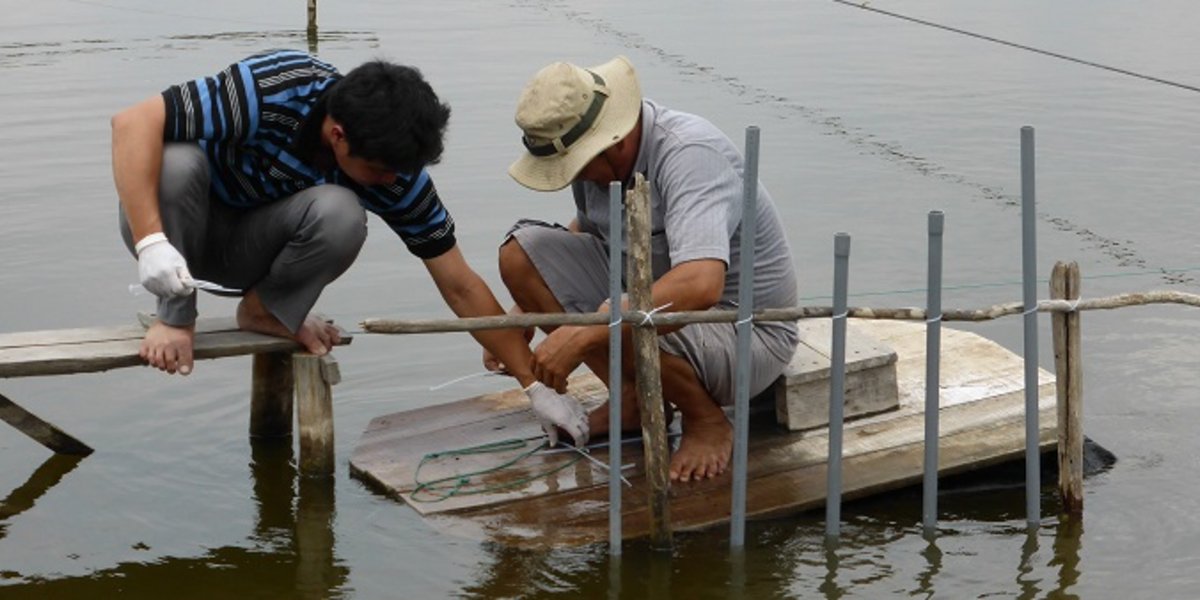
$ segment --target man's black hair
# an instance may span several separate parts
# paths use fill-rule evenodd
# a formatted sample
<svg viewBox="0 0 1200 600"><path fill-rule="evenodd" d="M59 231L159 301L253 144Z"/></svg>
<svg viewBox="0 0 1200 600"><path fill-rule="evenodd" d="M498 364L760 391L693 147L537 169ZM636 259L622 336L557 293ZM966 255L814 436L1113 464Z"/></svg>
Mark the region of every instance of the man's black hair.
<svg viewBox="0 0 1200 600"><path fill-rule="evenodd" d="M444 148L443 139L451 108L440 101L431 87L416 68L375 60L358 66L345 75L330 91L327 99L328 114L344 127L351 155L382 163L403 173L414 173L425 165L439 163Z"/></svg>

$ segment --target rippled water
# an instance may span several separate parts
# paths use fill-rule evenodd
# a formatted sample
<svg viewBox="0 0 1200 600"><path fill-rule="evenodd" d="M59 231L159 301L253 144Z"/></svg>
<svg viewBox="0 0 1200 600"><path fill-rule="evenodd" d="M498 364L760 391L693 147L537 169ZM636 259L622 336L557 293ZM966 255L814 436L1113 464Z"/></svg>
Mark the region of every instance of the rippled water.
<svg viewBox="0 0 1200 600"><path fill-rule="evenodd" d="M536 554L443 535L407 508L350 480L344 463L371 417L496 389L497 382L482 378L430 392L431 387L480 368L467 335L361 336L338 352L345 380L336 390L337 478L324 483L297 479L290 449L250 444L246 435L249 360L206 361L186 380L140 370L44 379L4 380L0 391L99 449L84 461L60 460L5 426L0 433L0 596L16 598L173 597L603 597L618 585L626 597L747 597L1000 597L1183 598L1200 586L1197 452L1200 320L1187 308L1159 306L1084 315L1085 431L1120 457L1113 469L1087 480L1083 523L1058 522L1054 497L1045 495L1041 527L1027 535L1019 485L967 487L942 498L943 533L933 546L920 537L920 494L902 494L846 507L843 544L826 552L820 514L750 524L744 563L727 558L725 529L681 536L669 557L633 544L616 570L601 546ZM320 2L320 56L346 69L377 55L419 66L454 110L447 155L433 174L458 222L464 254L494 286L496 239L517 215L569 218L567 198L523 191L504 172L519 148L510 115L522 83L541 65L560 58L593 65L623 52L637 65L646 94L670 106L706 115L738 141L749 123L763 128L762 173L789 228L806 304L828 303L833 233L852 233L851 304L885 306L923 304L926 212L946 211L946 307L978 307L1020 299L1018 129L1037 128L1040 268L1045 275L1055 260L1079 260L1087 296L1163 288L1197 292L1198 94L832 3L749 0L735 3L440 0L426 3ZM210 72L264 47L305 47L303 2L150 2L146 0L0 0L0 332L129 322L147 303L124 292L136 273L119 240L109 165L108 116L172 83ZM1200 10L1185 0L1014 2L899 0L869 5L1163 79L1200 86ZM448 316L422 266L378 221L356 265L325 293L318 307L347 325L367 317L431 318ZM1015 350L1021 349L1019 320L971 327ZM231 302L205 299L205 315L231 314ZM1047 327L1039 356L1050 368Z"/></svg>

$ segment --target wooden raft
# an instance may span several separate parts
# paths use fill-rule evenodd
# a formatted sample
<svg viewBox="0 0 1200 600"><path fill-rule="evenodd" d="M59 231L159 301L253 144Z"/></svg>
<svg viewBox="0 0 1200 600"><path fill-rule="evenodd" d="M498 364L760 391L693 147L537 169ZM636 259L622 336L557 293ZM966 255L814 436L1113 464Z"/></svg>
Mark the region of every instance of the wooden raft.
<svg viewBox="0 0 1200 600"><path fill-rule="evenodd" d="M232 356L253 355L250 432L253 437L287 436L292 433L293 397L299 406L300 469L309 474L332 473L334 469L332 405L331 386L341 378L335 360L329 355L317 357L306 352L293 340L238 330L234 317L201 319L197 321L193 357L198 361ZM140 324L120 326L8 333L0 334L0 379L98 372L144 365L138 351L146 329ZM0 418L58 454L90 455L92 448L50 423L39 418L7 397L0 395ZM342 332L342 345L350 343L353 337Z"/></svg>
<svg viewBox="0 0 1200 600"><path fill-rule="evenodd" d="M529 438L531 446L504 452L429 460L420 472L422 482L495 466L536 445L542 434L521 391L515 389L436 406L377 417L370 422L351 459L351 473L381 491L399 497L438 526L456 534L527 547L592 543L607 540L608 470L588 460L576 460L572 451L544 451L473 482L494 487L519 482L515 488L438 500L426 494L414 498L415 472L425 454L516 438ZM942 341L939 473L946 475L1020 458L1024 454L1023 361L1008 350L975 334L942 327ZM853 499L917 483L922 478L925 324L896 321L851 320L855 328L895 351L895 375L899 396L899 408L847 422L844 436L843 497ZM747 512L752 517L776 516L823 506L826 493L827 427L792 432L774 422L774 411L769 405L752 417L748 467ZM710 480L671 485L670 514L674 530L692 530L728 523L731 503L731 472ZM624 474L634 487L623 487L623 535L629 539L649 534L649 512L640 439L623 444ZM1054 446L1056 426L1054 375L1039 370L1040 442L1043 448ZM608 395L602 384L590 374L572 378L570 392L590 406L601 404ZM590 453L606 465L608 455L602 440ZM536 476L570 461L571 466L547 476ZM802 328L822 327L801 320Z"/></svg>

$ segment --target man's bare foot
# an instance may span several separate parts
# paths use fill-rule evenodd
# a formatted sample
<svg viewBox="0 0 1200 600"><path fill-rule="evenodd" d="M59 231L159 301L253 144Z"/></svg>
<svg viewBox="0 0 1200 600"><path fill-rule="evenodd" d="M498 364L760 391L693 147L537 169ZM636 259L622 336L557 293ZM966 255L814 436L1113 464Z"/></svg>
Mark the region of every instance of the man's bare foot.
<svg viewBox="0 0 1200 600"><path fill-rule="evenodd" d="M309 315L294 334L289 330L263 306L256 293L252 291L242 299L237 308L237 322L240 329L293 339L302 345L311 353L319 356L327 353L335 345L341 342L339 330L334 326L320 318Z"/></svg>
<svg viewBox="0 0 1200 600"><path fill-rule="evenodd" d="M194 325L179 327L168 325L156 319L148 329L144 337L139 354L149 365L171 374L179 373L186 376L192 371L193 361Z"/></svg>
<svg viewBox="0 0 1200 600"><path fill-rule="evenodd" d="M732 448L732 427L722 413L718 412L715 416L702 418L684 416L682 424L683 434L679 448L671 458L670 469L670 477L672 481L685 482L718 476L725 471L728 465Z"/></svg>

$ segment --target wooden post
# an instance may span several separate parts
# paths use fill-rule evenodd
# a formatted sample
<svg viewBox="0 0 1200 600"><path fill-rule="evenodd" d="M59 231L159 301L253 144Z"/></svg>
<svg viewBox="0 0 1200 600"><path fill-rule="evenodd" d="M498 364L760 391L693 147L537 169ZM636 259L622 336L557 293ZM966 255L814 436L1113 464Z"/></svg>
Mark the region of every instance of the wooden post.
<svg viewBox="0 0 1200 600"><path fill-rule="evenodd" d="M0 419L8 423L19 431L56 453L77 456L85 456L92 453L93 449L84 443L63 431L54 425L34 415L4 396L0 394Z"/></svg>
<svg viewBox="0 0 1200 600"><path fill-rule="evenodd" d="M336 362L330 354L320 357L309 353L296 353L292 359L294 370L299 427L299 461L301 475L320 476L333 475L335 468L333 415L331 386L337 374Z"/></svg>
<svg viewBox="0 0 1200 600"><path fill-rule="evenodd" d="M250 435L255 438L284 437L292 434L294 380L293 376L292 357L290 352L256 353L253 358L250 427Z"/></svg>
<svg viewBox="0 0 1200 600"><path fill-rule="evenodd" d="M316 54L318 50L318 32L316 10L316 0L307 0L307 36L308 49L310 54Z"/></svg>
<svg viewBox="0 0 1200 600"><path fill-rule="evenodd" d="M643 325L633 325L634 360L636 367L636 384L643 437L647 480L649 484L650 534L652 544L658 547L670 547L672 538L669 514L669 459L661 384L660 361L657 330L648 318ZM634 316L653 310L651 295L652 278L650 248L651 229L649 208L650 200L648 185L643 176L638 173L633 188L628 191L626 199L629 256L627 281L630 309Z"/></svg>
<svg viewBox="0 0 1200 600"><path fill-rule="evenodd" d="M1054 312L1052 318L1053 340L1057 382L1057 405L1059 488L1065 510L1071 514L1083 513L1083 480L1082 383L1080 326L1080 313L1076 312ZM1051 299L1077 300L1080 296L1080 273L1077 263L1058 262L1053 268L1050 285Z"/></svg>

